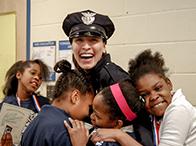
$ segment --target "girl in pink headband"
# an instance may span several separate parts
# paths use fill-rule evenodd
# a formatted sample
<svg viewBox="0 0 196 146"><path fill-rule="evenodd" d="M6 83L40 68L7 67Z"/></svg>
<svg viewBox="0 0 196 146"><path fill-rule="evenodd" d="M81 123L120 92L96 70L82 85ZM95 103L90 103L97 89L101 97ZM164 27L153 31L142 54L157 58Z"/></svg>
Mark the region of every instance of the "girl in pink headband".
<svg viewBox="0 0 196 146"><path fill-rule="evenodd" d="M130 82L126 81L123 82L114 84L110 86L105 88L96 95L93 101L93 112L90 117L94 128L97 129L98 128L109 128L120 129L126 132L135 139L139 141L142 138L135 135L133 124L136 124L137 118L137 117L141 112L144 107L144 106L139 97L135 89ZM65 124L68 129L68 131L72 131L76 127L80 132L82 131L77 128L81 125L77 125L77 121L71 120L72 124L72 128L67 124ZM114 142L111 142L113 140L109 140L110 142L99 142L94 145L98 145L107 146L113 145L112 146L116 145L117 146L118 144ZM78 143L78 137L77 139L75 135L70 137L76 140L71 140L76 142L73 143ZM98 136L96 134L96 130L95 130L93 134L92 135L92 140L94 136ZM87 145L93 144L89 141ZM145 128L144 131L145 133Z"/></svg>

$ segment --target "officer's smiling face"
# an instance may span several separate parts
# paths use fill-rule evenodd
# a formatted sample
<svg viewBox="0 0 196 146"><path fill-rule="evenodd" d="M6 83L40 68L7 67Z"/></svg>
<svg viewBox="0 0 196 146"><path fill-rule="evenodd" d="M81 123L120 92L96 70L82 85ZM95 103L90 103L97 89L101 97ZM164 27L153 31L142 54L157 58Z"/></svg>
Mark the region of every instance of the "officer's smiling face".
<svg viewBox="0 0 196 146"><path fill-rule="evenodd" d="M74 57L78 64L81 68L86 70L91 69L93 68L102 57L103 52L105 52L105 43L104 43L102 38L101 37L91 36L80 37L74 38L73 37L72 46Z"/></svg>

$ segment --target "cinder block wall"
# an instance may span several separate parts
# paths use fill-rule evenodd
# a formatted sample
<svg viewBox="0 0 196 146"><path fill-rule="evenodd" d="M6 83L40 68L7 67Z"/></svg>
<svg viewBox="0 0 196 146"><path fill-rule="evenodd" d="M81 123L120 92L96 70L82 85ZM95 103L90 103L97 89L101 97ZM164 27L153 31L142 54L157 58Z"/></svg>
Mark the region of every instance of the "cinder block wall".
<svg viewBox="0 0 196 146"><path fill-rule="evenodd" d="M170 77L173 82L175 89L182 88L189 100L196 106L196 92L193 91L196 89L196 17L196 0L147 0L149 1L141 0L109 0L105 1L95 0L84 0L80 1L76 0L31 0L31 43L39 41L57 41L67 39L61 28L62 22L66 15L71 12L89 9L105 14L109 15L115 24L116 30L114 34L108 42L107 50L112 56L112 60L127 70L128 61L141 51L147 48L150 48L154 51L160 51L164 56L167 65L170 69Z"/></svg>

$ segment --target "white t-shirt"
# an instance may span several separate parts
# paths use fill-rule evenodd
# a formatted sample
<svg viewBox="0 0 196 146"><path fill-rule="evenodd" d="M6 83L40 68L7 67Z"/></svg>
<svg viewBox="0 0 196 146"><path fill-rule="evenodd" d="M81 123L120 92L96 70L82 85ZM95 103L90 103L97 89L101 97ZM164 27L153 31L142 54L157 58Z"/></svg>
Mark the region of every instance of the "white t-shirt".
<svg viewBox="0 0 196 146"><path fill-rule="evenodd" d="M196 146L196 108L191 105L186 99L181 90L182 89L178 89L172 98L172 102L171 103L166 110L161 125L159 133L160 135L160 142L159 146Z"/></svg>

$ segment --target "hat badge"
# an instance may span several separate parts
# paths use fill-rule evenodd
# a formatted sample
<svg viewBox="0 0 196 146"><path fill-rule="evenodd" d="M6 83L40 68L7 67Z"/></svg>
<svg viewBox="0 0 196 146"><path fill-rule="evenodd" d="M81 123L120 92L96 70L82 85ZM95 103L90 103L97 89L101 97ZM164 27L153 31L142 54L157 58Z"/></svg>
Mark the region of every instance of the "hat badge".
<svg viewBox="0 0 196 146"><path fill-rule="evenodd" d="M83 16L81 18L84 24L88 25L92 24L95 20L95 17L96 13L87 12L83 12L82 14Z"/></svg>

